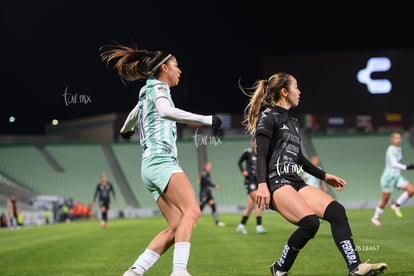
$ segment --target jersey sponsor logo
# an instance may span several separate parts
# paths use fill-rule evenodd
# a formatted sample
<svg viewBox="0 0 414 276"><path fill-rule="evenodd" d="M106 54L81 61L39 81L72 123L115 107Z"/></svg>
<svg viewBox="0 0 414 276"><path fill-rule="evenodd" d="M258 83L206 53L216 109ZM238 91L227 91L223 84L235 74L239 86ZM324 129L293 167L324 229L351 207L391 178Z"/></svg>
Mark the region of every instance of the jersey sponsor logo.
<svg viewBox="0 0 414 276"><path fill-rule="evenodd" d="M167 91L167 89L162 85L158 85L154 88L156 89L156 93L166 93Z"/></svg>
<svg viewBox="0 0 414 276"><path fill-rule="evenodd" d="M283 125L280 129L280 130L284 130L285 129L289 130L288 126L285 125L287 124L283 124Z"/></svg>

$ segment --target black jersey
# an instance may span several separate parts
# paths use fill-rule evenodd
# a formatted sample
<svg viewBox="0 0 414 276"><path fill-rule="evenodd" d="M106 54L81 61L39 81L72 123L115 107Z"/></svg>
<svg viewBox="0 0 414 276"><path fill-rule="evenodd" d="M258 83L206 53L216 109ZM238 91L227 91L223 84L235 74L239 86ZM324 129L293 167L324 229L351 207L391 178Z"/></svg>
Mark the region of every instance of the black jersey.
<svg viewBox="0 0 414 276"><path fill-rule="evenodd" d="M249 173L248 174L245 178L245 182L252 183L257 183L256 170L256 164L257 156L256 154L251 147L244 150L238 161L238 165L241 172L245 170Z"/></svg>
<svg viewBox="0 0 414 276"><path fill-rule="evenodd" d="M324 178L325 172L313 165L303 154L301 150L301 140L299 123L297 119L289 115L286 109L277 106L273 106L265 109L262 113L257 125L256 132L256 137L263 135L269 139L270 144L266 153L262 153L258 142L257 146L258 154L264 154L264 160L259 158L257 171L259 183L265 182L270 178L277 177L281 183L304 182L300 175L304 170L321 179Z"/></svg>
<svg viewBox="0 0 414 276"><path fill-rule="evenodd" d="M200 179L200 196L205 195L211 195L211 188L216 186L216 185L212 183L211 177L209 172L203 171L202 171Z"/></svg>
<svg viewBox="0 0 414 276"><path fill-rule="evenodd" d="M96 198L99 194L99 199L100 201L104 200L109 202L110 200L110 192L115 200L115 192L112 184L108 182L106 185L99 183L96 187L96 189L94 195L94 202Z"/></svg>

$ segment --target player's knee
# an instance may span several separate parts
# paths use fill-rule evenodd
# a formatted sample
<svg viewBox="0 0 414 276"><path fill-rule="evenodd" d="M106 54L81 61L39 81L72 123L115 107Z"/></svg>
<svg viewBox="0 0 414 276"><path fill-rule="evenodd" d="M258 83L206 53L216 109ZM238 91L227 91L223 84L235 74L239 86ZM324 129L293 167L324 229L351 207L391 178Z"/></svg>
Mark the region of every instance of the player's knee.
<svg viewBox="0 0 414 276"><path fill-rule="evenodd" d="M184 210L183 213L183 217L185 217L190 220L196 222L198 220L202 213L202 208L191 208L187 210Z"/></svg>
<svg viewBox="0 0 414 276"><path fill-rule="evenodd" d="M346 214L345 208L340 203L336 201L332 201L327 207L324 214L324 219L325 219L330 222L338 220L348 220Z"/></svg>
<svg viewBox="0 0 414 276"><path fill-rule="evenodd" d="M194 208L193 213L194 220L197 221L201 215L202 212L201 211L199 208Z"/></svg>
<svg viewBox="0 0 414 276"><path fill-rule="evenodd" d="M309 239L313 238L316 234L318 230L320 225L320 221L318 217L315 215L308 215L300 220L299 222L299 226L301 230L305 237Z"/></svg>
<svg viewBox="0 0 414 276"><path fill-rule="evenodd" d="M405 191L406 190L409 197L412 197L414 194L414 187L410 182L406 187Z"/></svg>

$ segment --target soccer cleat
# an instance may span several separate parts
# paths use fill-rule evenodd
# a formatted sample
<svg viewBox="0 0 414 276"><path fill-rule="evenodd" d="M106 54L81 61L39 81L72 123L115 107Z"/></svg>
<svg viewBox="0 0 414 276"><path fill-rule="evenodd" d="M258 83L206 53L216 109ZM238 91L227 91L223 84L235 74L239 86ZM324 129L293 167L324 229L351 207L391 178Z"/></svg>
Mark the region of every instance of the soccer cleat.
<svg viewBox="0 0 414 276"><path fill-rule="evenodd" d="M382 263L370 264L367 262L363 263L360 263L356 268L349 272L348 276L374 276L384 272L388 267L386 263Z"/></svg>
<svg viewBox="0 0 414 276"><path fill-rule="evenodd" d="M179 269L181 270L176 270L172 272L170 276L191 276L191 274L189 274L187 270L183 269Z"/></svg>
<svg viewBox="0 0 414 276"><path fill-rule="evenodd" d="M285 272L277 270L276 266L276 262L274 263L270 266L270 269L272 276L288 276L288 272Z"/></svg>
<svg viewBox="0 0 414 276"><path fill-rule="evenodd" d="M247 234L248 232L246 228L243 224L239 224L236 229L236 231L237 231L243 234Z"/></svg>
<svg viewBox="0 0 414 276"><path fill-rule="evenodd" d="M227 225L223 222L219 222L215 225L219 227L223 227Z"/></svg>
<svg viewBox="0 0 414 276"><path fill-rule="evenodd" d="M139 272L134 271L135 267L132 267L130 268L126 271L124 272L123 276L142 276L142 274L137 273Z"/></svg>
<svg viewBox="0 0 414 276"><path fill-rule="evenodd" d="M382 226L381 225L381 224L380 220L373 217L371 220L372 224L373 224L378 227Z"/></svg>
<svg viewBox="0 0 414 276"><path fill-rule="evenodd" d="M101 221L101 226L103 229L107 227L107 223L105 221Z"/></svg>
<svg viewBox="0 0 414 276"><path fill-rule="evenodd" d="M404 217L403 216L403 214L401 212L399 207L397 206L395 205L397 204L391 204L390 208L394 211L396 216L400 218Z"/></svg>
<svg viewBox="0 0 414 276"><path fill-rule="evenodd" d="M266 229L261 225L257 225L256 228L256 232L257 234L261 234L266 233Z"/></svg>

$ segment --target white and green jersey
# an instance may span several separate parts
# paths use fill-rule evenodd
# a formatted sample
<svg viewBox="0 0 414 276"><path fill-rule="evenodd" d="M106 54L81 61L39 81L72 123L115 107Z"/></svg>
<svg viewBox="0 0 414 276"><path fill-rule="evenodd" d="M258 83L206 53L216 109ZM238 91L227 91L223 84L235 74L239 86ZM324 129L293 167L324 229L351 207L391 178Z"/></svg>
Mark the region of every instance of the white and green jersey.
<svg viewBox="0 0 414 276"><path fill-rule="evenodd" d="M401 147L398 147L394 145L389 145L386 152L385 164L385 168L383 174L384 175L393 177L397 177L401 175L401 170L405 170L407 166L401 163L400 163L402 159L402 154Z"/></svg>
<svg viewBox="0 0 414 276"><path fill-rule="evenodd" d="M173 103L168 85L153 78L147 80L145 87L144 85L139 92L137 125L139 131L140 143L142 147L142 158L155 155L165 155L177 158L176 138L177 132L176 122L162 118L157 111L155 105L155 100L160 97L164 97L169 101L171 106L174 107L174 103Z"/></svg>
<svg viewBox="0 0 414 276"><path fill-rule="evenodd" d="M125 133L133 131L136 124L138 129L140 139L140 143L142 147L142 158L150 156L170 156L177 159L177 150L176 146L177 130L176 122L185 123L200 123L204 125L212 126L212 115L200 115L185 111L175 107L171 97L169 86L165 83L154 78L150 78L146 81L146 85L140 89L138 102L132 111L130 112L123 125L120 132Z"/></svg>

